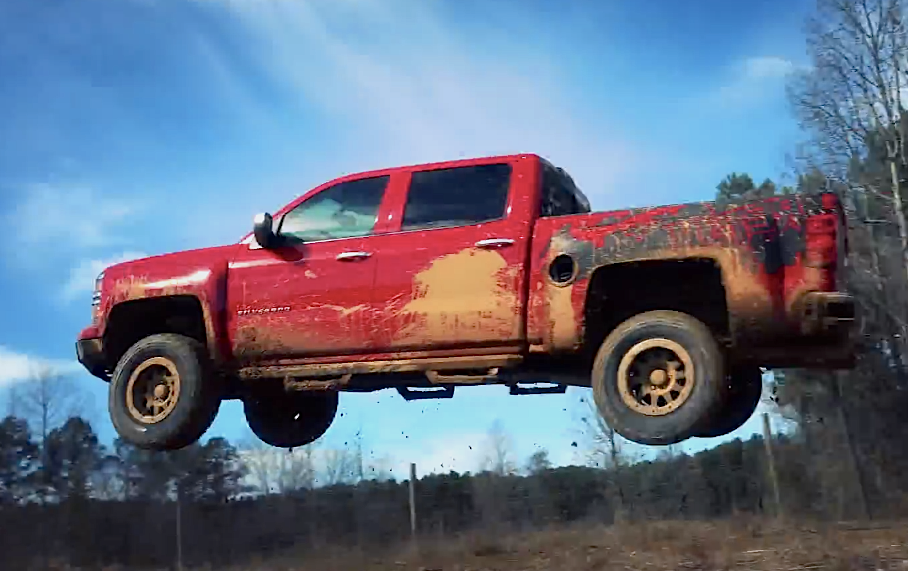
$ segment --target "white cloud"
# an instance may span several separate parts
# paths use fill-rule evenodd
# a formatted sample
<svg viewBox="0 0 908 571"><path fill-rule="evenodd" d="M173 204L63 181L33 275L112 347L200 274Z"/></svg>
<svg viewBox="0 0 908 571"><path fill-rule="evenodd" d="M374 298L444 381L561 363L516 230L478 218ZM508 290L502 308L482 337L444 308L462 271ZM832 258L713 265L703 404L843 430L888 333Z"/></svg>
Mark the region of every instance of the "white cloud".
<svg viewBox="0 0 908 571"><path fill-rule="evenodd" d="M69 302L81 295L92 291L95 280L102 270L110 266L119 263L145 257L145 253L134 251L125 251L118 255L104 259L85 259L71 269L69 277L65 283L61 295L62 301Z"/></svg>
<svg viewBox="0 0 908 571"><path fill-rule="evenodd" d="M109 197L90 187L71 185L56 185L41 183L27 186L22 193L22 198L7 215L13 238L6 246L12 251L7 257L15 260L22 266L38 269L45 263L59 264L60 259L48 254L61 255L66 258L83 258L72 266L60 292L60 301L68 302L84 293L90 292L95 278L106 266L145 256L142 252L127 251L111 256L110 249L123 242L116 234L118 229L124 229L130 217L135 216L140 208L138 202ZM93 249L94 255L86 254Z"/></svg>
<svg viewBox="0 0 908 571"><path fill-rule="evenodd" d="M634 148L575 107L570 83L546 66L543 59L528 57L523 36L498 34L491 41L480 34L460 38L428 2L260 2L223 0L223 4L246 26L261 62L275 80L300 96L301 102L332 114L338 130L325 140L343 139L345 171L408 163L515 152L538 152L568 169L593 200L617 185L627 173L643 167Z"/></svg>
<svg viewBox="0 0 908 571"><path fill-rule="evenodd" d="M762 57L754 57L746 59L741 66L743 74L746 78L753 80L774 79L783 78L795 70L795 66L793 62L783 58L771 56L766 56Z"/></svg>
<svg viewBox="0 0 908 571"><path fill-rule="evenodd" d="M395 448L395 461L392 469L395 476L399 479L407 478L409 473L409 462L415 462L420 476L433 473L447 473L453 470L460 473L467 472L477 472L484 468L485 460L485 447L488 436L483 433L463 432L413 442L413 447L409 449Z"/></svg>
<svg viewBox="0 0 908 571"><path fill-rule="evenodd" d="M135 213L137 205L128 201L110 198L90 188L79 186L61 186L42 183L29 186L22 191L23 198L12 210L9 215L14 238L18 246L31 248L43 246L58 249L67 249L109 246L113 238L112 229Z"/></svg>
<svg viewBox="0 0 908 571"><path fill-rule="evenodd" d="M784 93L784 83L788 76L799 68L795 63L787 59L775 56L758 56L747 58L736 63L733 67L725 83L708 96L708 103L734 107L746 107L765 100L769 97L780 96Z"/></svg>
<svg viewBox="0 0 908 571"><path fill-rule="evenodd" d="M48 370L62 374L71 373L78 369L79 364L71 361L48 359L14 351L0 345L0 389L20 381L24 381L32 377L36 372Z"/></svg>

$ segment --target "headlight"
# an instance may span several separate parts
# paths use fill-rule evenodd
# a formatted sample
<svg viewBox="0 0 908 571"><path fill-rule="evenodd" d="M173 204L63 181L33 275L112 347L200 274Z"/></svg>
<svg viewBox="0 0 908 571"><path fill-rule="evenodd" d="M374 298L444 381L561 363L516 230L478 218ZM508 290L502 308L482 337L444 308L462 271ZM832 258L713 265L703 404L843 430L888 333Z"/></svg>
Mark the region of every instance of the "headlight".
<svg viewBox="0 0 908 571"><path fill-rule="evenodd" d="M104 274L103 270L98 276L95 281L92 297L91 304L92 323L95 324L98 322L100 315L101 290Z"/></svg>
<svg viewBox="0 0 908 571"><path fill-rule="evenodd" d="M92 306L96 306L100 305L101 295L101 287L104 276L103 270L97 277L94 284L94 288L92 296Z"/></svg>

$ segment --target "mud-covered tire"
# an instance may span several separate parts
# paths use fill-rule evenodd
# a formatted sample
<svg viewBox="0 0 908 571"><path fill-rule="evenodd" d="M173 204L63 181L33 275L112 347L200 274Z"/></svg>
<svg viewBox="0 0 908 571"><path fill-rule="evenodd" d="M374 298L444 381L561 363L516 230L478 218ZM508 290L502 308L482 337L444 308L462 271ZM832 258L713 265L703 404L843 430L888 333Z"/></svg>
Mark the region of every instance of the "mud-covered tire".
<svg viewBox="0 0 908 571"><path fill-rule="evenodd" d="M671 445L687 439L721 406L725 376L723 351L708 327L690 315L674 311L658 310L639 314L618 325L605 339L599 349L593 365L591 383L595 402L600 413L608 425L627 440L646 445ZM657 397L657 404L650 405L645 402L647 395L652 402L653 394L644 395L643 400L634 396L646 391L648 384L636 391L626 388L641 381L631 373L639 368L636 360L651 352L672 354L683 353L677 362L682 366L667 365L673 372L666 373L665 390L679 386L682 368L693 368L693 385L684 384L677 396L684 395L683 401L669 401L669 395Z"/></svg>
<svg viewBox="0 0 908 571"><path fill-rule="evenodd" d="M693 436L703 438L713 438L726 435L741 427L754 413L760 401L762 394L762 373L759 367L753 366L733 367L727 378L726 394L722 404L716 412L714 417L701 428L696 431Z"/></svg>
<svg viewBox="0 0 908 571"><path fill-rule="evenodd" d="M294 448L304 446L313 442L324 435L333 422L337 412L339 399L337 391L301 391L281 392L260 390L244 398L244 410L247 422L253 433L261 440L271 446L282 448Z"/></svg>
<svg viewBox="0 0 908 571"><path fill-rule="evenodd" d="M181 335L168 333L151 335L139 341L127 350L116 365L110 382L108 407L112 422L118 434L125 440L142 449L163 451L183 448L197 441L210 427L219 410L221 394L211 372L210 361L203 345L194 339ZM146 414L158 409L148 406L147 396L142 398L142 385L168 383L154 378L162 370L161 376L172 380L176 376L176 384L169 385L166 404L160 406L166 413ZM153 391L154 399L158 398L156 385Z"/></svg>

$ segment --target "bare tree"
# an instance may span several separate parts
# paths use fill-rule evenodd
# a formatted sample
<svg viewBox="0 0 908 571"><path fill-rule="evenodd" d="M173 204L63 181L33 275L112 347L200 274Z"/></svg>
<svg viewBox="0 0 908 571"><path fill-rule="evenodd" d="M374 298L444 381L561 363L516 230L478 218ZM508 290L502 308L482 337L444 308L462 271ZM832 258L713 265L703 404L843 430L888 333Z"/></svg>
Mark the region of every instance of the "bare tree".
<svg viewBox="0 0 908 571"><path fill-rule="evenodd" d="M242 447L241 460L247 471L247 477L249 484L262 493L278 493L282 494L302 489L310 489L314 487L316 479L316 455L317 447L315 443L291 450L285 450L271 447L254 438L247 438Z"/></svg>
<svg viewBox="0 0 908 571"><path fill-rule="evenodd" d="M305 489L312 489L315 485L317 477L317 469L316 458L318 447L318 443L313 443L303 447L289 451L284 474L286 475L285 480L288 489L294 490Z"/></svg>
<svg viewBox="0 0 908 571"><path fill-rule="evenodd" d="M353 482L355 483L362 482L365 478L365 474L366 466L365 466L363 434L361 426L355 433L350 451L352 456L351 463Z"/></svg>
<svg viewBox="0 0 908 571"><path fill-rule="evenodd" d="M345 483L350 483L356 479L357 465L357 459L355 454L351 451L345 448L324 448L319 455L321 466L321 483L328 486Z"/></svg>
<svg viewBox="0 0 908 571"><path fill-rule="evenodd" d="M515 474L517 470L513 457L513 443L511 437L505 430L500 421L496 420L491 426L488 432L485 445L484 468L499 476Z"/></svg>
<svg viewBox="0 0 908 571"><path fill-rule="evenodd" d="M367 479L382 482L388 481L394 478L393 472L394 462L393 458L386 454L379 456L370 458L365 470Z"/></svg>
<svg viewBox="0 0 908 571"><path fill-rule="evenodd" d="M629 442L620 437L604 420L598 411L594 403L582 397L580 401L579 430L584 443L583 451L588 465L605 469L622 467L632 463L635 459Z"/></svg>
<svg viewBox="0 0 908 571"><path fill-rule="evenodd" d="M904 22L904 0L818 0L816 14L810 18L806 29L811 66L795 74L789 89L789 97L802 126L811 137L806 147L806 160L830 177L843 183L854 183L853 168L855 160L866 158L872 147L884 148L891 172L885 184L879 178L859 181L862 190L889 201L899 232L903 260L908 271L908 225L905 218L898 171L908 165L905 142L904 98L908 92L908 36Z"/></svg>
<svg viewBox="0 0 908 571"><path fill-rule="evenodd" d="M35 426L43 445L50 431L63 423L67 418L82 415L86 407L85 395L70 379L48 365L39 365L33 369L29 379L17 389L16 396L18 400L17 409L22 411Z"/></svg>
<svg viewBox="0 0 908 571"><path fill-rule="evenodd" d="M615 520L619 521L626 516L626 511L629 507L625 496L624 483L626 467L634 462L634 456L627 441L621 438L605 421L592 401L581 398L580 430L586 443L585 450L588 464L604 469L608 472L609 492L612 503L615 507Z"/></svg>
<svg viewBox="0 0 908 571"><path fill-rule="evenodd" d="M802 439L811 456L809 465L822 485L829 515L840 516L846 503L855 506L854 513L872 515L868 482L885 480L881 459L896 463L888 451L903 433L901 418L908 351L908 324L905 317L908 306L908 226L902 192L908 173L908 116L904 115L908 85L908 29L904 23L905 0L818 0L816 10L805 29L811 65L795 74L789 87L790 101L808 137L802 160L823 172L850 212L848 282L861 308L863 330L858 342L863 350L858 369L846 375L828 372L797 372L797 381L777 392L780 401L797 409ZM883 498L889 493L885 485L876 485ZM872 457L878 465L868 465Z"/></svg>
<svg viewBox="0 0 908 571"><path fill-rule="evenodd" d="M895 252L900 262L898 272L903 276L908 275L908 229L902 192L908 160L905 143L908 118L903 114L908 85L908 31L904 23L904 0L818 0L816 13L808 21L806 32L811 65L795 74L789 87L789 97L801 125L809 136L802 158L810 168L817 168L836 183L846 204L863 218L874 218L872 204L884 205L884 218L894 222L898 238ZM908 334L903 308L882 302L896 292L886 290L886 284L879 276L888 272L880 263L881 247L876 224L888 220L871 220L872 225L859 224L851 230L854 238L871 243L866 256L853 256L852 286L861 294L861 301L873 311L885 314L899 325L901 341L894 344L901 354ZM903 282L898 290L904 290L908 282Z"/></svg>
<svg viewBox="0 0 908 571"><path fill-rule="evenodd" d="M256 491L265 494L278 492L277 482L279 478L278 471L275 467L273 456L264 443L252 437L247 437L241 444L240 458L247 471L246 479L248 484Z"/></svg>
<svg viewBox="0 0 908 571"><path fill-rule="evenodd" d="M21 407L20 400L21 386L17 383L11 385L5 389L4 393L5 401L6 416L12 417L21 418Z"/></svg>
<svg viewBox="0 0 908 571"><path fill-rule="evenodd" d="M28 379L15 391L16 409L22 411L38 435L41 448L41 484L38 496L45 499L52 476L47 458L48 438L52 430L63 424L67 418L78 416L84 411L86 405L85 396L68 377L63 376L59 371L48 365L34 366Z"/></svg>

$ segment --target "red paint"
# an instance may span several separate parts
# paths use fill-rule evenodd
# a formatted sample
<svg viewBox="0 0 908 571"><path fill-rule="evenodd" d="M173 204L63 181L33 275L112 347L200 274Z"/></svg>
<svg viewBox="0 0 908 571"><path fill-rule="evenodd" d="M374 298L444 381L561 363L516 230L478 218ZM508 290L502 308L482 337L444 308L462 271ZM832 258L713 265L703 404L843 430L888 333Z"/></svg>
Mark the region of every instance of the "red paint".
<svg viewBox="0 0 908 571"><path fill-rule="evenodd" d="M385 309L376 313L374 344L379 351L403 351L412 350L437 351L472 346L478 347L518 345L524 343L528 246L537 203L538 159L533 156L520 155L451 163L440 163L402 170L400 181L389 190L391 194L387 201L391 208L386 214L388 223L383 229L385 233L369 238L369 250L375 253L377 271L374 289L374 306ZM460 166L493 164L507 162L512 166L511 184L504 218L476 225L408 231L400 231L411 173ZM477 243L489 239L513 239L513 244L485 250L497 253L504 259L504 266L498 273L498 291L505 290L514 294L510 320L504 321L491 315L473 315L474 311L470 306L481 305L480 300L465 296L493 296L497 290L478 292L474 290L444 291L446 298L432 297L431 304L439 304L438 311L461 306L466 310L462 317L446 310L445 322L471 328L465 335L442 334L450 329L432 330L431 325L440 319L427 318L407 310L409 302L432 293L419 291L418 276L444 257L475 248ZM479 326L481 336L472 331L472 326Z"/></svg>
<svg viewBox="0 0 908 571"><path fill-rule="evenodd" d="M226 277L227 262L241 246L235 244L224 246L192 250L150 257L114 265L105 270L101 288L101 300L97 325L97 337L104 336L110 313L117 304L135 300L176 295L186 295L196 297L202 306L209 349L217 359L224 355L223 349L227 334L218 304L224 292L219 291Z"/></svg>
<svg viewBox="0 0 908 571"><path fill-rule="evenodd" d="M372 292L376 263L372 258L338 260L337 256L345 252L366 251L366 238L350 238L304 244L275 249L250 249L244 246L229 266L227 305L232 354L240 360L275 359L362 352L372 349L370 334L373 319Z"/></svg>
<svg viewBox="0 0 908 571"><path fill-rule="evenodd" d="M82 329L79 333L77 337L79 339L92 339L101 337L102 333L99 327L95 325L91 325Z"/></svg>
<svg viewBox="0 0 908 571"><path fill-rule="evenodd" d="M840 203L838 198L836 194L832 193L824 193L821 197L821 203L823 208L829 210L835 210L840 207Z"/></svg>
<svg viewBox="0 0 908 571"><path fill-rule="evenodd" d="M276 221L293 208L338 183L384 175L389 177L371 236L325 240L266 250L257 247L249 234L238 244L153 257L108 267L102 282L98 322L80 333L79 339L103 338L112 307L126 301L177 294L195 296L202 305L210 351L217 361L256 364L381 359L404 355L436 356L526 351L528 343L552 350L575 350L583 340L585 300L594 270L604 265L639 260L713 256L722 268L730 300L757 306L757 314L778 321L780 327L793 326L792 304L806 291L833 290L842 209L835 197L778 197L721 208L712 203L673 205L545 218L539 218L541 159L530 154L445 162L358 173L324 183L277 211ZM475 225L405 231L401 226L412 175L422 171L502 163L512 165L512 175L504 217ZM567 288L554 287L548 275L550 261L561 252L577 258L581 270ZM786 243L785 264L769 270L766 265L772 246ZM476 243L491 239L511 241L489 251ZM339 254L365 252L362 258L341 260ZM753 307L730 305L730 312L753 311ZM462 290L446 287L455 282L465 284Z"/></svg>

